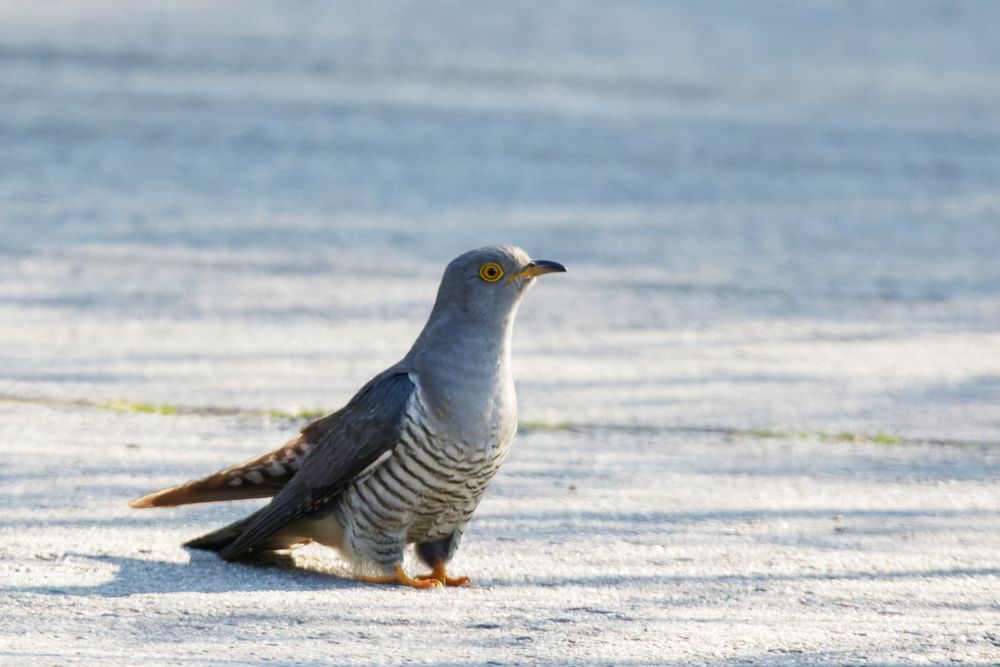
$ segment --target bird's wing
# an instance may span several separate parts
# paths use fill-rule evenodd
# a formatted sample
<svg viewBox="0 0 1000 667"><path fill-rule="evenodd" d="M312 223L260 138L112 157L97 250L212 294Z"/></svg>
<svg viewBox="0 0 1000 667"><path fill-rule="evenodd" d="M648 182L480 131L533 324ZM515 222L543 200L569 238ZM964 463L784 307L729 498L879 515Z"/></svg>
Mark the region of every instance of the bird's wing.
<svg viewBox="0 0 1000 667"><path fill-rule="evenodd" d="M272 452L224 469L200 479L193 480L146 495L130 502L129 506L135 508L166 507L198 503L272 497L296 474L308 454L335 425L343 410L339 410L307 425L299 435Z"/></svg>
<svg viewBox="0 0 1000 667"><path fill-rule="evenodd" d="M328 429L324 431L302 464L301 470L282 489L243 534L220 554L228 560L237 560L286 525L322 507L334 499L344 486L389 454L398 442L406 406L416 387L407 372L391 369L373 379L355 395ZM302 434L309 435L310 426Z"/></svg>

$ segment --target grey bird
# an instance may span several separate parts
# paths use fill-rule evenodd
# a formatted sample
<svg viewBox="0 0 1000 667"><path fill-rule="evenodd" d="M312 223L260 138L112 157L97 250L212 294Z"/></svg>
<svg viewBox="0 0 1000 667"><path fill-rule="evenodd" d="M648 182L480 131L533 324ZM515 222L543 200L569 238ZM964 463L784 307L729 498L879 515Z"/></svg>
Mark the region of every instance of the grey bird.
<svg viewBox="0 0 1000 667"><path fill-rule="evenodd" d="M467 583L468 577L449 577L446 568L479 502L511 447L517 428L516 396L510 366L512 326L519 305L538 275L566 271L560 263L531 259L524 251L511 245L475 249L452 260L445 270L430 317L413 346L403 359L366 383L343 408L312 423L279 449L209 476L146 495L130 503L133 508L166 507L195 503L273 497L269 504L243 519L185 544L190 547L218 552L225 560L238 561L316 541L339 550L353 566L356 580L397 584L423 588ZM433 570L427 575L410 577L403 568L404 550L412 543L419 558Z"/></svg>

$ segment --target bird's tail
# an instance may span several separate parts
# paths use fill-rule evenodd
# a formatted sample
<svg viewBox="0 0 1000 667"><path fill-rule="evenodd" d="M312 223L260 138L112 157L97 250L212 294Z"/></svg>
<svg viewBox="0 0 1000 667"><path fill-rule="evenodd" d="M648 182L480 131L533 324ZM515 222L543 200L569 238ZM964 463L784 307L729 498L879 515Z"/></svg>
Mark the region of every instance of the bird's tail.
<svg viewBox="0 0 1000 667"><path fill-rule="evenodd" d="M257 517L261 512L263 508L246 517L217 530L186 542L183 546L201 550L219 552L233 542Z"/></svg>
<svg viewBox="0 0 1000 667"><path fill-rule="evenodd" d="M133 508L170 507L187 504L256 498L272 497L294 476L313 445L307 438L306 434L302 434L276 450L256 458L220 471L201 479L194 480L145 495L130 502L129 506Z"/></svg>

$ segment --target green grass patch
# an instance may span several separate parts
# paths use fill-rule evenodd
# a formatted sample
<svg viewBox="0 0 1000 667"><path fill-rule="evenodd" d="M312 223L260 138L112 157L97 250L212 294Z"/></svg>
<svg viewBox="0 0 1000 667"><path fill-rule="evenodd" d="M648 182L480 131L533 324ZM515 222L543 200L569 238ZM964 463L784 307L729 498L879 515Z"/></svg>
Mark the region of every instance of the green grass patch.
<svg viewBox="0 0 1000 667"><path fill-rule="evenodd" d="M314 419L327 415L328 411L320 409L298 408L289 410L281 409L273 409L257 410L212 406L190 407L165 404L161 405L149 403L127 401L119 399L113 399L106 401L76 401L72 404L80 405L122 413L138 413L168 415L234 416L259 417L264 416L276 419L298 420L307 419Z"/></svg>
<svg viewBox="0 0 1000 667"><path fill-rule="evenodd" d="M841 432L834 434L819 432L816 436L819 440L841 442L868 443L886 445L896 445L903 444L904 440L898 436L894 436L881 432L872 435L847 432Z"/></svg>
<svg viewBox="0 0 1000 667"><path fill-rule="evenodd" d="M297 408L293 410L272 409L267 410L265 414L269 417L277 419L287 419L291 420L306 419L315 419L327 415L328 411L317 409Z"/></svg>
<svg viewBox="0 0 1000 667"><path fill-rule="evenodd" d="M573 428L571 424L566 422L550 422L539 420L523 420L518 422L518 432L546 431L567 431Z"/></svg>
<svg viewBox="0 0 1000 667"><path fill-rule="evenodd" d="M177 414L179 410L177 406L171 405L159 405L147 403L130 402L116 399L104 402L95 403L96 407L117 412L122 412L145 413L167 415L173 415Z"/></svg>
<svg viewBox="0 0 1000 667"><path fill-rule="evenodd" d="M765 428L756 428L739 432L740 435L757 438L789 438L794 436L795 434L790 431L785 429ZM803 436L800 432L799 437Z"/></svg>
<svg viewBox="0 0 1000 667"><path fill-rule="evenodd" d="M880 432L872 435L848 432L841 432L833 433L821 431L793 431L788 429L763 427L735 432L743 437L785 439L791 438L808 439L814 439L826 442L837 442L868 443L884 445L899 445L904 443L903 438Z"/></svg>

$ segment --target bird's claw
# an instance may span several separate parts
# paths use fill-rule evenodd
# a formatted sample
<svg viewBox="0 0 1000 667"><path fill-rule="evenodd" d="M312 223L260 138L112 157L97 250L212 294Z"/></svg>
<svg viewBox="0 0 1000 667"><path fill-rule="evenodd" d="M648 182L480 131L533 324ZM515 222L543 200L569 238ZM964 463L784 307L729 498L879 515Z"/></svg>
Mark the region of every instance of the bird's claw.
<svg viewBox="0 0 1000 667"><path fill-rule="evenodd" d="M397 564L394 569L394 573L390 575L372 577L360 576L355 578L356 581L367 583L393 583L414 588L423 589L427 589L441 587L445 584L435 578L411 577L404 571L401 565Z"/></svg>
<svg viewBox="0 0 1000 667"><path fill-rule="evenodd" d="M451 587L463 586L464 585L472 586L472 581L468 576L452 577L447 574L445 566L441 564L436 565L431 573L427 575L418 575L414 578L420 581L436 581L439 585Z"/></svg>

